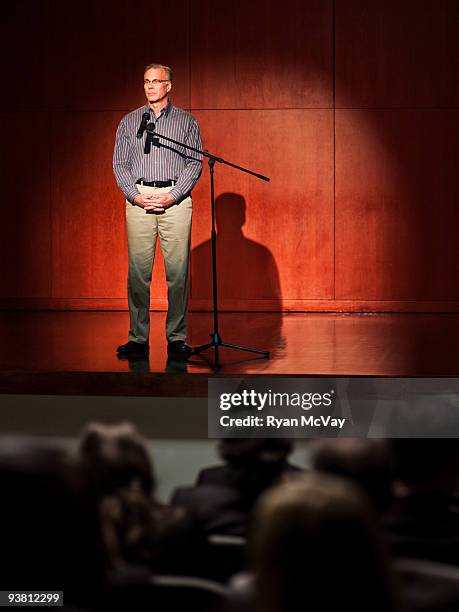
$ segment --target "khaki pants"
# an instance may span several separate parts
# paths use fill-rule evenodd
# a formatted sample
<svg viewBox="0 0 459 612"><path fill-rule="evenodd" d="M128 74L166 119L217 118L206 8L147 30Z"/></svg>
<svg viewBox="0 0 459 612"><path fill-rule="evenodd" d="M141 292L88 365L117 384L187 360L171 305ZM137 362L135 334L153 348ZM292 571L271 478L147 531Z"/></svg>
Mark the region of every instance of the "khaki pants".
<svg viewBox="0 0 459 612"><path fill-rule="evenodd" d="M150 289L157 237L160 236L160 246L164 257L168 295L168 309L166 323L166 337L169 342L186 339L188 307L188 270L191 232L192 200L188 197L177 205L168 208L164 214L147 213L140 207L126 201L126 214L128 241L129 267L128 274L128 297L130 316L129 340L141 343L149 343L150 323L149 311L150 303ZM138 185L139 191L143 194L170 192L171 187L159 188Z"/></svg>

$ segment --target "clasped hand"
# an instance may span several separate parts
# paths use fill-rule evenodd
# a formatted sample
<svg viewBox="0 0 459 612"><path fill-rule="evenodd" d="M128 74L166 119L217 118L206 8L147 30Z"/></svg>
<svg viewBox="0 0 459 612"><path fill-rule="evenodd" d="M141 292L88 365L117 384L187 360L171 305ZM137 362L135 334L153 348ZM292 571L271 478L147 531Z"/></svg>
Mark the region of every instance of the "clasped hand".
<svg viewBox="0 0 459 612"><path fill-rule="evenodd" d="M134 198L134 202L148 213L164 214L167 209L175 203L175 198L168 193L159 193L155 194L140 194Z"/></svg>

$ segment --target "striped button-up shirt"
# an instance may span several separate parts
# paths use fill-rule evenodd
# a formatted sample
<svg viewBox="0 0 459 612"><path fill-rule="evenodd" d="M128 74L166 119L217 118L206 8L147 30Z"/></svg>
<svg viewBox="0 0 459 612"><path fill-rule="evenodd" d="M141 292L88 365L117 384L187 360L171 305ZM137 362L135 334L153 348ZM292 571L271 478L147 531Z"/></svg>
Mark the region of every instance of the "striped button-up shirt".
<svg viewBox="0 0 459 612"><path fill-rule="evenodd" d="M202 155L160 138L154 138L149 154L144 152L145 141L148 136L145 131L141 140L136 137L143 113L150 112L150 120L155 124L155 128L158 133L198 149L202 149L199 126L191 114L172 105L170 100L157 119L148 104L125 115L117 128L113 160L113 169L117 183L128 201L132 202L139 193L135 183L140 179L147 181L177 181L169 193L179 202L189 194L200 176L202 169Z"/></svg>

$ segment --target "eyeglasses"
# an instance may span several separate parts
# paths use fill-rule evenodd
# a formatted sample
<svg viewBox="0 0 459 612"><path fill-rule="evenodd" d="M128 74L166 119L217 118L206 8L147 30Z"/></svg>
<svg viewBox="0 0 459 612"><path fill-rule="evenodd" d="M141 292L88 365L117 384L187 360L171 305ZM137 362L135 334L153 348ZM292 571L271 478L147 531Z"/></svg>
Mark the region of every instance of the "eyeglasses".
<svg viewBox="0 0 459 612"><path fill-rule="evenodd" d="M158 85L167 82L169 82L169 79L162 79L164 80L156 79L151 80L147 79L144 79L144 85L152 84L153 85Z"/></svg>

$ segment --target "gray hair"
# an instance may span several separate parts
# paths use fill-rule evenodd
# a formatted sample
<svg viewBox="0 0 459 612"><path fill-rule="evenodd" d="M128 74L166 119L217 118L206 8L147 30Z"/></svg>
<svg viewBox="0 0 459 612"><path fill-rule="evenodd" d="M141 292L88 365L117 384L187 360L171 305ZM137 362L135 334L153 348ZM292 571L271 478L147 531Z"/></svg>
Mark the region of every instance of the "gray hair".
<svg viewBox="0 0 459 612"><path fill-rule="evenodd" d="M151 64L146 65L144 69L144 74L150 69L162 69L166 72L167 80L171 81L172 83L172 70L170 67L160 64L155 63L151 63Z"/></svg>

